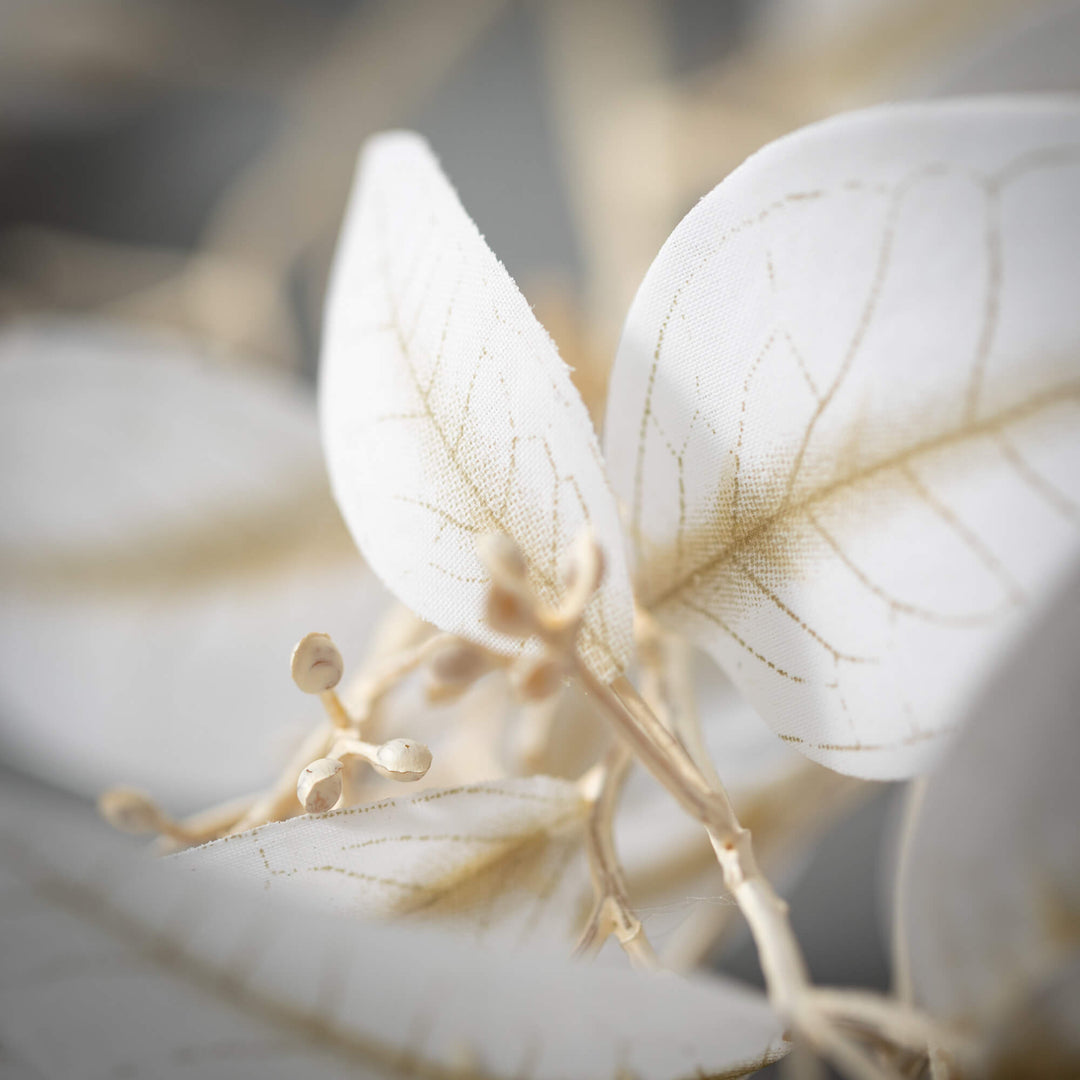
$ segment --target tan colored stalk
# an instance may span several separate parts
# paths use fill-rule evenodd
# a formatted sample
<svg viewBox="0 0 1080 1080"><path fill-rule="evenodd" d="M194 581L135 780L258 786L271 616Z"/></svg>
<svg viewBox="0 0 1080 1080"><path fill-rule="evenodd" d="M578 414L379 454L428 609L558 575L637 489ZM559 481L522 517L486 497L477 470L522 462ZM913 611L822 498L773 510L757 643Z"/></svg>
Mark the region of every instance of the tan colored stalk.
<svg viewBox="0 0 1080 1080"><path fill-rule="evenodd" d="M448 644L456 640L454 635L446 633L437 633L405 648L378 664L372 672L361 679L349 696L355 716L347 726L357 734L381 700L401 682Z"/></svg>
<svg viewBox="0 0 1080 1080"><path fill-rule="evenodd" d="M347 730L353 727L353 722L335 690L330 689L319 693L320 701L327 716L334 727L341 730Z"/></svg>
<svg viewBox="0 0 1080 1080"><path fill-rule="evenodd" d="M677 197L670 142L669 111L664 106L664 81L670 65L661 9L651 0L551 0L539 7L547 90L586 266L588 322L605 355L610 354L628 304L646 268L683 209Z"/></svg>
<svg viewBox="0 0 1080 1080"><path fill-rule="evenodd" d="M704 825L723 874L725 884L745 916L756 944L770 1002L781 1018L793 1025L807 1042L846 1074L859 1080L895 1080L898 1074L883 1067L845 1035L832 1017L812 999L808 970L788 917L788 907L760 872L755 860L749 832L741 826L724 788L713 790L677 739L660 722L625 676L606 686L575 656L576 675L613 724L618 735L686 810Z"/></svg>
<svg viewBox="0 0 1080 1080"><path fill-rule="evenodd" d="M823 1011L839 1021L856 1024L878 1034L896 1045L905 1047L918 1053L928 1053L928 1048L937 1047L960 1056L971 1055L975 1049L975 1045L952 1031L945 1031L941 1026L913 1008L907 1007L901 1002L883 998L875 994L854 989L821 987L810 990L810 997ZM949 1045L945 1046L941 1040L949 1036Z"/></svg>
<svg viewBox="0 0 1080 1080"><path fill-rule="evenodd" d="M621 744L612 748L600 768L598 789L593 796L585 834L585 844L596 895L594 907L574 950L576 956L595 955L609 935L614 934L635 967L650 971L659 969L659 962L640 921L631 908L624 875L614 846L613 827L617 802L632 761L630 752Z"/></svg>
<svg viewBox="0 0 1080 1080"><path fill-rule="evenodd" d="M186 837L182 842L172 839L162 844L159 850L166 853L207 843L222 836L242 817L250 810L258 796L247 795L209 808L186 817L180 823Z"/></svg>
<svg viewBox="0 0 1080 1080"><path fill-rule="evenodd" d="M301 812L296 793L297 776L314 760L325 757L337 733L335 725L327 720L311 731L291 758L273 786L255 801L247 813L228 830L229 834L240 833L263 824L286 819Z"/></svg>
<svg viewBox="0 0 1080 1080"><path fill-rule="evenodd" d="M215 207L204 229L201 248L210 254L256 263L264 273L280 278L298 253L335 224L347 193L358 143L368 134L398 122L431 93L502 12L505 0L465 0L450 6L438 0L402 0L396 4L362 5L341 24L332 47L283 95L281 131L244 170Z"/></svg>
<svg viewBox="0 0 1080 1080"><path fill-rule="evenodd" d="M894 992L899 1000L911 1004L914 1000L914 991L910 963L910 951L907 936L907 915L905 895L901 886L907 876L915 828L919 818L926 787L925 778L919 778L910 782L905 795L895 869L892 938L892 954L894 973Z"/></svg>
<svg viewBox="0 0 1080 1080"><path fill-rule="evenodd" d="M794 768L750 793L740 807L740 820L753 832L757 859L767 874L793 850L805 853L832 824L870 794L871 785L867 782L844 776L804 759ZM666 942L660 958L664 966L675 971L690 970L701 963L710 950L729 928L739 910L733 902L729 905L700 905Z"/></svg>
<svg viewBox="0 0 1080 1080"><path fill-rule="evenodd" d="M704 776L713 786L721 786L721 781L705 742L693 682L693 654L688 642L678 637L665 637L664 643L665 677L664 683L669 697L673 720L673 729Z"/></svg>
<svg viewBox="0 0 1080 1080"><path fill-rule="evenodd" d="M780 1080L828 1080L827 1072L823 1061L806 1046L799 1044L789 1054L778 1062Z"/></svg>

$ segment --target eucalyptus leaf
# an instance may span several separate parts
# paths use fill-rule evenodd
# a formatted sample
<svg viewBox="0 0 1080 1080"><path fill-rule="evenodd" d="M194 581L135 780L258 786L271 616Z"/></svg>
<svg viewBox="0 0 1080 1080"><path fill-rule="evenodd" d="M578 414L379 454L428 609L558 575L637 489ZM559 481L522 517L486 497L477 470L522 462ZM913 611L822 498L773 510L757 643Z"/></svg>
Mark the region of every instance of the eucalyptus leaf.
<svg viewBox="0 0 1080 1080"><path fill-rule="evenodd" d="M243 793L269 781L311 715L311 705L290 682L288 660L293 643L311 628L333 631L350 661L355 659L386 596L359 559L332 503L323 468L313 403L298 384L234 366L187 340L88 319L11 323L0 338L0 559L0 745L7 759L89 796L120 780L149 787L176 811Z"/></svg>
<svg viewBox="0 0 1080 1080"><path fill-rule="evenodd" d="M514 943L548 936L568 953L592 894L581 848L587 805L576 784L543 776L475 783L407 795L260 827L174 856L172 861L195 874L223 873L264 893L299 899L310 905L361 917L399 918L452 930L478 941L507 940Z"/></svg>
<svg viewBox="0 0 1080 1080"><path fill-rule="evenodd" d="M661 1080L696 1074L734 1076L751 1071L786 1052L779 1025L760 994L719 979L677 980L583 966L547 952L478 950L448 935L371 923L232 886L219 875L190 874L173 860L151 864L87 820L86 809L69 809L16 781L0 789L0 952L0 1044L22 1072L52 1080L135 1074L174 1080L196 1074L226 1078L306 1075L314 1077L456 1076L548 1078L625 1073Z"/></svg>
<svg viewBox="0 0 1080 1080"><path fill-rule="evenodd" d="M610 475L627 508L639 602L710 651L781 738L836 770L872 778L908 776L935 761L969 697L1078 547L1080 516L1080 324L1072 289L1080 273L1080 220L1074 200L1080 176L1080 106L1068 99L1019 98L879 108L840 116L782 139L752 157L700 203L669 237L632 305L613 373L605 433Z"/></svg>
<svg viewBox="0 0 1080 1080"><path fill-rule="evenodd" d="M909 971L918 1001L936 1014L963 1022L1005 1043L1008 1020L1036 1003L1043 990L1067 974L1073 1033L1079 1022L1076 961L1080 953L1080 859L1076 843L1080 801L1075 769L1080 758L1080 723L1077 716L1080 685L1080 574L1074 571L1060 586L1053 602L1041 612L1035 629L999 669L971 708L963 731L942 766L927 779L899 886L898 912L907 954L895 957L899 970Z"/></svg>
<svg viewBox="0 0 1080 1080"><path fill-rule="evenodd" d="M477 538L486 533L503 533L515 539L527 559L531 582L545 601L555 604L561 593L559 561L582 528L590 527L607 555L604 582L586 614L581 651L600 676L611 678L626 666L632 653L632 602L618 517L587 411L551 340L464 210L422 138L404 133L378 136L365 148L339 247L329 296L320 377L320 411L327 462L336 499L362 552L386 584L418 614L442 628L510 653L516 643L491 631L482 620L489 578L476 553Z"/></svg>

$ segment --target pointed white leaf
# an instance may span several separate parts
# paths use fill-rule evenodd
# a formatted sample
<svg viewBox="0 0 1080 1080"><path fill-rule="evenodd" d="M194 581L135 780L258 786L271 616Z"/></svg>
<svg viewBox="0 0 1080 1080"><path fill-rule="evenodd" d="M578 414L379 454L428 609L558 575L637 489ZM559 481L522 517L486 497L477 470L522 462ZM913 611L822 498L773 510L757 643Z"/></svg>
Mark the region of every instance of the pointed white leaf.
<svg viewBox="0 0 1080 1080"><path fill-rule="evenodd" d="M575 964L552 953L484 951L444 935L364 922L229 886L218 877L190 874L170 860L155 864L45 799L32 797L22 784L6 784L0 796L0 955L0 1045L28 1074L53 1080L137 1074L175 1080L201 1074L218 1077L460 1075L555 1077L628 1073L645 1080L748 1072L784 1053L779 1026L761 995L726 981L655 978Z"/></svg>
<svg viewBox="0 0 1080 1080"><path fill-rule="evenodd" d="M507 651L514 647L482 623L488 577L474 550L479 535L495 531L512 535L527 556L532 583L549 603L559 599L559 559L583 527L590 525L608 557L604 584L589 610L583 637L585 656L600 676L610 677L626 664L632 648L632 607L618 519L587 412L555 347L465 212L424 142L416 136L391 133L367 144L338 253L328 304L320 387L322 427L332 485L346 521L371 566L405 603L440 627Z"/></svg>
<svg viewBox="0 0 1080 1080"><path fill-rule="evenodd" d="M587 807L576 785L544 776L475 784L396 798L266 826L178 854L173 861L192 873L225 873L262 891L360 917L402 917L463 932L488 942L496 936L514 942L549 931L567 951L580 929L581 913L591 897L591 885L583 864L581 844Z"/></svg>
<svg viewBox="0 0 1080 1080"><path fill-rule="evenodd" d="M972 708L959 738L938 770L928 778L899 889L898 913L909 948L911 976L919 1001L938 1014L970 1022L990 1035L1006 1015L1020 1008L1080 952L1080 850L1077 843L1080 797L1075 771L1080 760L1080 663L1080 575L1073 573L1035 629L995 675Z"/></svg>
<svg viewBox="0 0 1080 1080"><path fill-rule="evenodd" d="M608 406L606 440L612 481L628 506L640 602L693 637L716 657L774 730L811 757L844 772L879 778L907 775L933 760L962 703L1080 539L1080 319L1073 295L1080 276L1080 219L1074 201L1080 178L1080 108L1064 99L889 107L838 117L779 141L754 156L699 204L667 241L633 304L618 356Z"/></svg>
<svg viewBox="0 0 1080 1080"><path fill-rule="evenodd" d="M362 566L333 506L324 475L313 405L293 383L229 368L186 342L104 323L68 322L13 324L0 338L0 480L0 742L8 759L87 795L122 780L150 788L178 811L268 783L311 713L311 703L292 685L287 661L294 642L311 628L332 631L353 664L384 593Z"/></svg>

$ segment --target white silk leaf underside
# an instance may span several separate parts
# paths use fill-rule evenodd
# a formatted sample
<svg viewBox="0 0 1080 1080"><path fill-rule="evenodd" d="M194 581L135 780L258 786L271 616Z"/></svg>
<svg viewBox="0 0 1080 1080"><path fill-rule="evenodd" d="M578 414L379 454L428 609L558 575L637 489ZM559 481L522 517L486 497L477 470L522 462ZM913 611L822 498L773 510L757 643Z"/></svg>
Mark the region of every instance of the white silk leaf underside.
<svg viewBox="0 0 1080 1080"><path fill-rule="evenodd" d="M169 860L157 864L86 822L87 808L63 813L54 796L32 796L22 784L5 784L0 829L0 939L4 961L0 976L0 1040L10 1072L55 1080L136 1073L174 1080L197 1073L232 1080L270 1076L375 1077L439 1073L498 1077L635 1076L665 1080L679 1076L747 1073L785 1052L779 1026L760 995L720 980L655 979L578 964L549 953L481 949L439 933L374 924L233 887L219 876L186 873Z"/></svg>
<svg viewBox="0 0 1080 1080"><path fill-rule="evenodd" d="M423 792L265 826L179 854L172 861L193 873L227 873L263 892L359 917L401 919L451 930L482 944L548 940L568 953L585 919L592 891L583 856L582 837L587 806L574 783L545 777L479 783Z"/></svg>
<svg viewBox="0 0 1080 1080"><path fill-rule="evenodd" d="M582 639L583 655L599 675L610 678L625 666L632 651L632 606L617 512L586 410L548 335L466 214L424 142L414 135L390 134L371 140L364 153L338 253L328 306L320 389L323 434L333 489L350 529L371 566L407 605L440 627L510 653L516 644L491 632L482 620L489 576L476 555L476 541L482 533L505 533L517 541L527 558L533 585L549 604L560 598L559 560L580 531L590 526L608 558L604 584L588 611Z"/></svg>
<svg viewBox="0 0 1080 1080"><path fill-rule="evenodd" d="M314 404L293 382L229 364L189 340L101 321L55 320L12 323L0 337L0 458L12 465L0 471L0 746L5 758L88 796L121 780L148 787L178 811L269 783L312 710L289 678L289 654L295 641L312 628L331 632L352 664L386 595L360 559L337 513L324 476Z"/></svg>
<svg viewBox="0 0 1080 1080"><path fill-rule="evenodd" d="M1075 830L1080 816L1080 788L1075 781L1080 752L1078 643L1080 639L1080 574L1075 572L1039 625L985 688L950 754L927 782L899 892L899 912L908 946L912 979L919 1001L937 1015L965 1020L991 1034L1064 975L1073 981L1073 1041L1080 1017L1076 1011L1077 961L1080 956L1080 870Z"/></svg>
<svg viewBox="0 0 1080 1080"><path fill-rule="evenodd" d="M1080 110L1064 100L1001 100L883 108L837 117L768 146L714 190L676 229L650 270L633 305L616 362L607 413L606 450L613 484L627 505L640 601L709 650L780 736L813 759L869 779L907 776L933 761L969 695L1077 547L1080 518L1080 326L1074 294L1080 275L1080 221L1074 201L1080 178Z"/></svg>

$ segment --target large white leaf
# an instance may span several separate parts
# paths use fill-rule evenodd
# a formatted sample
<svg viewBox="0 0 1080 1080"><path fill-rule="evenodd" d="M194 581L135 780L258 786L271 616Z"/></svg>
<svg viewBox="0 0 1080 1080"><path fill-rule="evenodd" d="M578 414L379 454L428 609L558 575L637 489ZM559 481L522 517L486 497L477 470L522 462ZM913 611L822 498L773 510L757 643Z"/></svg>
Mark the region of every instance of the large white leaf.
<svg viewBox="0 0 1080 1080"><path fill-rule="evenodd" d="M270 780L312 708L290 681L288 659L292 644L311 628L334 632L349 662L355 662L384 594L373 576L365 571L337 515L324 476L313 404L293 383L228 368L187 341L133 331L112 323L70 322L13 324L0 338L0 626L0 752L25 767L89 795L119 780L150 787L177 810L240 793Z"/></svg>
<svg viewBox="0 0 1080 1080"><path fill-rule="evenodd" d="M720 979L685 981L589 967L537 952L480 950L445 935L369 923L232 888L219 877L188 874L169 860L155 865L71 814L8 782L0 794L0 954L0 1045L26 1074L56 1080L139 1074L172 1080L199 1074L217 1077L459 1075L555 1077L627 1074L658 1080L700 1074L729 1076L752 1070L784 1052L779 1026L761 996Z"/></svg>
<svg viewBox="0 0 1080 1080"><path fill-rule="evenodd" d="M835 118L775 143L752 158L701 202L666 243L633 304L615 366L605 434L613 484L627 503L641 601L710 650L780 736L834 769L872 778L908 775L933 759L966 696L1077 546L1080 484L1080 317L1073 297L1080 278L1080 108L1065 99L885 107Z"/></svg>
<svg viewBox="0 0 1080 1080"><path fill-rule="evenodd" d="M333 489L352 533L374 569L401 599L430 622L506 651L513 645L489 631L481 621L488 577L474 550L478 535L496 531L513 536L528 557L532 582L549 603L559 596L558 560L583 526L590 525L608 555L605 583L588 611L584 634L585 656L600 675L610 678L627 663L632 647L632 611L618 519L588 415L552 342L465 212L421 138L395 133L372 140L364 153L338 253L328 304L320 387L322 428Z"/></svg>
<svg viewBox="0 0 1080 1080"><path fill-rule="evenodd" d="M409 735L431 744L435 760L418 793L403 794L401 785L364 776L356 807L264 826L178 855L175 860L193 872L223 871L259 889L361 916L402 919L434 925L483 942L547 942L568 952L582 930L594 894L583 847L586 807L577 784L545 776L489 778L514 766L512 753L499 761L505 723L527 724L523 714L507 716L503 673L494 673L449 711L418 707L408 685L393 693L380 720L378 738ZM769 855L782 846L783 864L809 828L831 819L830 788L844 780L823 770L820 786L808 785L795 771L816 768L770 734L712 662L705 658L697 688L707 715L704 733L708 750L721 766L724 780ZM641 769L632 769L621 798L615 824L615 846L650 936L657 945L697 907L729 903L706 835L655 780ZM568 741L597 723L586 702L569 693L556 737ZM594 749L571 772L581 772L597 757Z"/></svg>
<svg viewBox="0 0 1080 1080"><path fill-rule="evenodd" d="M405 917L468 934L478 941L535 939L549 932L567 953L582 924L592 892L581 848L587 805L576 785L546 776L473 784L407 796L265 826L179 854L172 860L193 873L226 873L261 890L360 917Z"/></svg>
<svg viewBox="0 0 1080 1080"><path fill-rule="evenodd" d="M950 754L927 781L899 888L898 916L908 945L911 977L919 1001L940 1015L968 1021L989 1033L1066 968L1080 949L1080 850L1077 843L1080 801L1076 772L1080 757L1080 575L1074 574L1026 641L999 670L979 698Z"/></svg>

